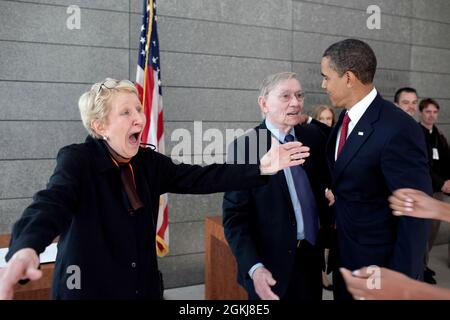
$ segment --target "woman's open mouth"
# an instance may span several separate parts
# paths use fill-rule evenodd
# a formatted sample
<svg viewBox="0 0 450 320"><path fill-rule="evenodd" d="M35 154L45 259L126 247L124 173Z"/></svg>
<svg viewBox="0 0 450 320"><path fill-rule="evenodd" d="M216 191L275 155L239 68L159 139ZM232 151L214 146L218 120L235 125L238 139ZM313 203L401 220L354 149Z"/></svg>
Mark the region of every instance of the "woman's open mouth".
<svg viewBox="0 0 450 320"><path fill-rule="evenodd" d="M135 146L139 146L140 142L141 131L137 132L136 132L129 135L128 139L129 143Z"/></svg>

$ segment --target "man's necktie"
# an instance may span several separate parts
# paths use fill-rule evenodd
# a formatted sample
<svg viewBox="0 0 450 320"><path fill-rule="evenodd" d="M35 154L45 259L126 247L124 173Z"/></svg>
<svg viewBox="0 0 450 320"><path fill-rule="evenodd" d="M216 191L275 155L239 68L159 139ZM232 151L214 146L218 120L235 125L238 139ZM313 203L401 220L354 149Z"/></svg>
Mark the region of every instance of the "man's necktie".
<svg viewBox="0 0 450 320"><path fill-rule="evenodd" d="M290 168L296 191L298 199L300 203L303 218L305 238L308 242L314 245L316 243L319 227L318 212L315 198L307 175L305 171L302 166L298 165ZM294 141L294 137L289 133L285 138L285 142L289 142Z"/></svg>
<svg viewBox="0 0 450 320"><path fill-rule="evenodd" d="M350 123L350 118L348 115L348 113L346 113L343 120L341 127L341 130L339 142L338 146L337 157L339 157L339 153L340 154L345 143L347 138L348 129L349 121Z"/></svg>

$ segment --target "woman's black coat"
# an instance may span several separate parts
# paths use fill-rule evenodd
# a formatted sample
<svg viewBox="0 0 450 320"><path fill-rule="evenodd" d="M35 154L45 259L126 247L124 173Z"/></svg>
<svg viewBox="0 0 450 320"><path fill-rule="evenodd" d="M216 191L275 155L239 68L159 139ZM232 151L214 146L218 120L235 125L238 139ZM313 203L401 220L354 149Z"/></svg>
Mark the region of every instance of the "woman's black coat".
<svg viewBox="0 0 450 320"><path fill-rule="evenodd" d="M7 260L20 249L30 247L41 253L59 234L58 251L53 278L52 297L56 299L159 299L160 292L155 240L157 215L160 195L167 192L201 194L242 189L262 184L266 181L259 173L258 165L211 165L203 167L191 165L173 163L171 159L148 148L140 148L137 154L131 161L135 176L138 194L145 206L131 215L124 205L121 179L119 170L112 161L106 148L102 141L88 137L85 143L63 147L58 154L56 168L50 179L46 189L35 194L33 201L14 226Z"/></svg>

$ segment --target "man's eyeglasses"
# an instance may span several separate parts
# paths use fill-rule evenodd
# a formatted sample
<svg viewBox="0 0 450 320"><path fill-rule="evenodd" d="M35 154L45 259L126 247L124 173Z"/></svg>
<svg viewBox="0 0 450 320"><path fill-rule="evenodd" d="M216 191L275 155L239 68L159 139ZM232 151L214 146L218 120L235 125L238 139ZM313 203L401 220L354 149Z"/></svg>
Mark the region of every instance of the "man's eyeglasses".
<svg viewBox="0 0 450 320"><path fill-rule="evenodd" d="M301 102L304 100L305 94L305 93L300 91L292 94L287 92L283 93L282 93L277 97L283 102L290 102L294 96L297 100L297 101Z"/></svg>

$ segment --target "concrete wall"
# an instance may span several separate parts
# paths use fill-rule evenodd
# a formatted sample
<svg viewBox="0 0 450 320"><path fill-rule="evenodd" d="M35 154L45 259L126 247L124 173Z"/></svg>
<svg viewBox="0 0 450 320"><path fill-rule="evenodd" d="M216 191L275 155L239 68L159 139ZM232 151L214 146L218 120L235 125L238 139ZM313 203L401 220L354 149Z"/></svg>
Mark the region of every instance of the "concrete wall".
<svg viewBox="0 0 450 320"><path fill-rule="evenodd" d="M450 4L445 0L316 0L310 1L276 0L160 0L158 24L161 50L161 62L165 115L166 144L168 153L176 143L170 141L171 133L178 128L193 128L193 120L203 120L203 130L210 128L251 128L259 122L260 114L256 103L258 83L267 74L284 70L299 72L307 92L306 111L314 104L328 101L320 86L320 58L325 48L334 42L347 37L358 37L373 46L379 61L376 84L382 94L390 100L398 87L408 85L416 86L421 96L437 97L442 107L439 126L450 136L450 21ZM44 187L52 171L57 150L66 144L83 141L86 135L79 119L77 104L78 96L93 83L107 77L135 79L141 0L97 0L91 1L69 0L0 1L0 201L0 232L8 232L36 191ZM170 195L170 221L171 251L168 257L160 260L167 287L189 285L203 282L204 236L204 217L221 213L221 194L206 196L188 196ZM369 30L366 26L367 6L377 4L381 10L381 30ZM74 4L81 8L81 30L66 29L67 7Z"/></svg>

